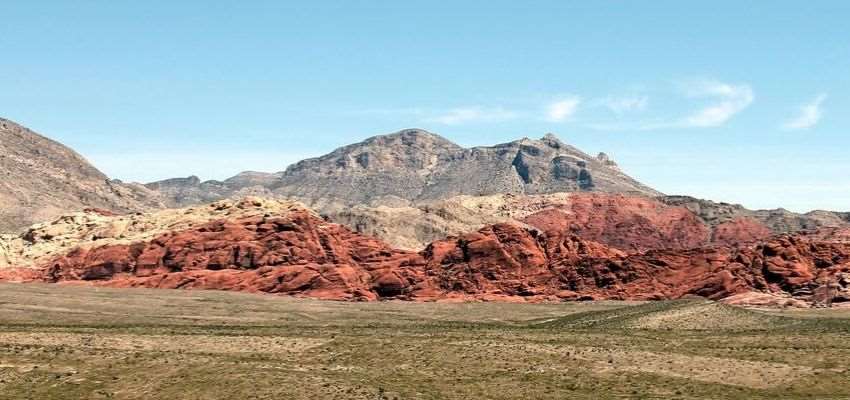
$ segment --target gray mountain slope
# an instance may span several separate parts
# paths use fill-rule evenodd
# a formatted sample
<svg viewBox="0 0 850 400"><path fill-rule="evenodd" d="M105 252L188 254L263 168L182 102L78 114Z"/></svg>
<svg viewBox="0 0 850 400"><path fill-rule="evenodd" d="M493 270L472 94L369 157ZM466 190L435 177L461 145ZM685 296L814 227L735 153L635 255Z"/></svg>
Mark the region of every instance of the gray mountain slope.
<svg viewBox="0 0 850 400"><path fill-rule="evenodd" d="M16 232L34 223L51 219L63 213L81 210L88 207L101 208L117 212L139 211L163 206L157 193L137 184L127 184L109 179L81 156L66 146L38 134L9 120L0 118L0 232Z"/></svg>
<svg viewBox="0 0 850 400"><path fill-rule="evenodd" d="M661 194L626 175L603 154L594 157L563 143L550 133L538 140L526 138L500 145L463 148L438 135L420 129L410 129L387 135L376 136L361 142L339 148L324 156L303 160L276 174L251 173L250 178L237 176L222 182L199 182L195 179L154 182L146 186L159 190L169 186L170 204L187 205L207 196L227 196L248 190L255 192L266 190L275 196L292 197L323 210L359 204L380 205L401 205L448 198L458 195L484 195L502 193L527 194L586 191L596 191L655 196ZM174 187L174 182L183 182L179 189Z"/></svg>

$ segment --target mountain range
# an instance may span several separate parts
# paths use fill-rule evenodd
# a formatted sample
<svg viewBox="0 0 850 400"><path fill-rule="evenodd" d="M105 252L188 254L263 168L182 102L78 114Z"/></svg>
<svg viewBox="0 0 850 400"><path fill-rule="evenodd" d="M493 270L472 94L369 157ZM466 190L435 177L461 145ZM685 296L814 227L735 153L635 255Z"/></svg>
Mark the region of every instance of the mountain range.
<svg viewBox="0 0 850 400"><path fill-rule="evenodd" d="M590 191L656 196L660 193L626 175L604 153L594 157L562 142L551 133L536 141L526 138L493 146L463 148L438 135L420 129L408 129L391 134L372 137L361 142L339 148L324 156L300 161L277 173L245 172L223 181L201 181L196 177L171 179L147 184L148 188L164 193L169 206L183 206L230 197L240 194L260 194L298 199L308 205L324 211L338 209L358 204L375 205L409 205L448 198L459 195L526 194Z"/></svg>
<svg viewBox="0 0 850 400"><path fill-rule="evenodd" d="M194 176L141 184L110 179L73 150L6 119L0 119L0 189L0 198L5 206L0 211L0 232L17 232L34 223L48 220L64 213L90 208L100 208L118 213L181 207L246 196L295 199L326 215L350 222L362 231L374 228L370 221L380 224L383 215L390 219L406 214L422 225L421 215L436 215L435 224L459 224L458 229L469 230L494 221L472 210L456 212L467 204L477 207L489 196L513 196L530 200L510 202L516 205L533 201L534 196L561 193L599 192L651 197L669 205L686 207L711 226L742 217L754 218L776 233L840 225L850 220L850 213L819 211L801 214L783 210L749 210L739 205L720 203L684 196L666 196L628 176L604 153L592 156L562 142L553 133L536 140L525 138L499 145L463 148L438 135L419 129L410 129L369 138L361 142L339 148L323 156L300 161L279 172L244 172L222 181L204 181ZM456 230L435 227L434 235L422 235L406 247L422 246L442 233L460 233Z"/></svg>
<svg viewBox="0 0 850 400"><path fill-rule="evenodd" d="M390 134L371 137L361 142L339 148L323 156L300 161L279 172L271 173L247 171L222 181L201 181L198 177L176 178L145 184L147 188L160 193L162 202L173 208L250 195L295 199L322 213L338 217L388 208L404 212L414 208L443 214L449 203L464 203L462 199L507 195L521 198L560 193L600 192L655 198L666 204L686 207L711 226L742 217L755 218L775 232L790 232L827 226L838 226L850 221L850 213L817 210L802 214L783 209L751 210L739 205L700 199L679 195L666 195L628 176L604 153L593 156L562 142L551 132L536 140L525 138L497 145L463 148L436 134L418 129L409 129Z"/></svg>
<svg viewBox="0 0 850 400"><path fill-rule="evenodd" d="M244 172L223 181L202 181L195 176L141 184L111 180L74 151L10 121L0 119L0 202L0 257L0 280L63 282L82 281L118 286L176 287L258 291L347 300L397 298L425 300L442 298L552 300L591 298L632 299L675 298L690 294L721 298L754 291L813 303L824 284L834 286L839 299L850 299L850 213L821 211L800 214L782 210L749 210L741 206L678 195L665 195L628 176L605 154L592 156L562 142L553 134L491 146L463 148L438 135L417 128L374 137L292 165L279 173Z"/></svg>

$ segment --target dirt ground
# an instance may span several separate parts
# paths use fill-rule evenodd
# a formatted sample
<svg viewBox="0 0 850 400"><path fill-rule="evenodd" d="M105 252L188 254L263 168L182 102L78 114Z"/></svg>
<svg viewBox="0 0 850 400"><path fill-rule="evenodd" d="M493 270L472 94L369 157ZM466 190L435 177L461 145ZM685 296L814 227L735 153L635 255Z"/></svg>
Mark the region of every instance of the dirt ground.
<svg viewBox="0 0 850 400"><path fill-rule="evenodd" d="M647 303L609 302L541 304L482 303L345 303L228 292L94 288L81 286L2 284L0 288L0 399L574 399L634 398L639 399L755 398L850 399L850 312L845 310L750 311L699 300Z"/></svg>

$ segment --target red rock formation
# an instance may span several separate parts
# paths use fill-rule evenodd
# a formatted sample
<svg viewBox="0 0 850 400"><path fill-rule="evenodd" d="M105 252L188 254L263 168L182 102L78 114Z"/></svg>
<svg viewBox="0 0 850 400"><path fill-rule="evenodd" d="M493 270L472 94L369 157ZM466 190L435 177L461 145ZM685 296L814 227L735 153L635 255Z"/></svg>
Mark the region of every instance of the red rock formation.
<svg viewBox="0 0 850 400"><path fill-rule="evenodd" d="M626 251L643 251L651 249L673 248L682 249L693 248L707 243L710 238L710 229L693 213L682 207L669 206L651 198L606 194L579 194L571 196L569 205L542 211L524 218L523 222L538 228L547 234L559 235L567 232L579 236L584 239L599 242Z"/></svg>
<svg viewBox="0 0 850 400"><path fill-rule="evenodd" d="M814 236L800 235L784 235L761 244L756 247L756 265L762 268L765 278L782 289L791 292L813 284L817 281L822 281L837 274L850 272L850 243L837 241L825 241Z"/></svg>
<svg viewBox="0 0 850 400"><path fill-rule="evenodd" d="M436 242L423 252L428 262L428 274L442 290L475 297L484 295L533 296L574 299L581 298L635 299L675 298L688 294L712 295L734 293L739 288L750 288L755 282L742 283L734 277L741 274L737 266L729 267L729 249L653 251L637 255L629 255L594 242L589 242L572 235L552 235L540 234L507 224L500 224L471 234Z"/></svg>
<svg viewBox="0 0 850 400"><path fill-rule="evenodd" d="M414 253L392 249L378 240L357 235L338 225L327 223L306 211L297 211L283 217L263 217L215 221L193 229L166 234L146 243L107 246L91 249L77 249L51 263L45 274L48 281L95 281L112 286L131 287L188 288L257 291L333 299L358 300L373 300L380 296L399 296L405 294L413 283L420 280L421 258Z"/></svg>
<svg viewBox="0 0 850 400"><path fill-rule="evenodd" d="M714 299L751 291L794 293L814 289L818 281L850 271L850 244L817 240L811 237L789 235L778 237L756 246L712 246L683 250L675 249L653 250L641 253L626 254L569 234L542 234L501 223L477 232L433 243L423 254L428 262L427 273L441 290L474 298L491 295L514 296L531 296L536 298L651 299L678 298L687 295L698 295Z"/></svg>
<svg viewBox="0 0 850 400"><path fill-rule="evenodd" d="M559 205L525 217L522 221L539 229L548 234L572 233L585 239L605 244L625 251L636 252L654 249L689 249L713 243L730 245L737 244L746 244L770 237L773 233L769 228L753 218L739 217L710 228L695 214L684 207L672 206L650 198L612 194L588 193L571 195L569 204Z"/></svg>
<svg viewBox="0 0 850 400"><path fill-rule="evenodd" d="M569 287L568 282L559 281L563 269L558 265L574 265L588 258L622 258L623 253L594 242L585 241L573 236L550 237L515 225L505 223L487 227L477 232L432 243L422 254L427 261L427 274L431 279L431 283L443 291L462 295L479 296L487 295L508 296L550 296L573 297L571 293L560 293Z"/></svg>
<svg viewBox="0 0 850 400"><path fill-rule="evenodd" d="M744 217L739 217L726 222L721 223L714 227L712 234L711 241L714 243L730 245L736 245L756 242L756 241L768 238L774 234L767 226L752 218Z"/></svg>
<svg viewBox="0 0 850 400"><path fill-rule="evenodd" d="M563 229L561 211L548 211L535 216L538 229L507 223L492 225L478 231L434 242L420 253L395 250L379 240L355 234L340 225L329 223L303 209L280 216L259 216L210 222L185 230L167 233L146 242L75 249L44 266L43 275L27 276L22 273L0 274L0 280L24 280L38 278L51 282L87 282L120 287L189 288L252 291L341 300L375 300L383 297L422 300L446 298L515 300L598 299L664 299L696 294L715 299L752 291L809 296L826 281L844 290L850 281L833 279L850 272L850 233L837 230L780 236L748 246L713 245L686 249L678 248L706 233L695 230L676 234L674 226L694 227L675 211L655 220L636 216L624 219L613 211L597 220L588 217L577 229ZM576 232L614 242L618 235L637 240L644 233L642 245L660 247L666 239L678 244L668 248L627 252L576 235ZM600 228L596 222L622 221L634 221ZM666 227L656 234L651 231L653 225ZM557 216L546 221L544 215Z"/></svg>

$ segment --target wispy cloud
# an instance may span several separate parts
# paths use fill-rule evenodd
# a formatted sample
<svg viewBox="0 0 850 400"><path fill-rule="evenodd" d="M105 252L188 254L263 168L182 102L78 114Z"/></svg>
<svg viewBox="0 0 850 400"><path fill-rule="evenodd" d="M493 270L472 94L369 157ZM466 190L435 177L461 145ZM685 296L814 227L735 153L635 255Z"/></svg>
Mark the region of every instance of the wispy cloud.
<svg viewBox="0 0 850 400"><path fill-rule="evenodd" d="M817 96L813 101L800 107L797 116L783 124L782 128L786 130L803 130L811 128L818 124L823 115L822 104L827 98L827 94L823 93Z"/></svg>
<svg viewBox="0 0 850 400"><path fill-rule="evenodd" d="M546 107L546 120L553 122L561 122L569 120L576 112L581 101L581 99L577 96L569 96L553 102Z"/></svg>
<svg viewBox="0 0 850 400"><path fill-rule="evenodd" d="M426 119L428 121L448 125L454 125L475 122L498 122L518 118L517 112L500 107L489 108L478 106L471 107L465 107L455 108Z"/></svg>
<svg viewBox="0 0 850 400"><path fill-rule="evenodd" d="M754 94L752 88L745 84L734 85L717 81L698 81L689 83L685 88L687 94L691 97L717 98L716 102L699 110L683 119L680 124L684 127L712 127L719 126L725 123L735 115L747 108L754 100Z"/></svg>
<svg viewBox="0 0 850 400"><path fill-rule="evenodd" d="M594 104L599 105L608 109L618 115L626 114L626 113L643 111L647 108L649 101L649 97L645 95L627 95L625 96L610 96L599 99L594 102Z"/></svg>
<svg viewBox="0 0 850 400"><path fill-rule="evenodd" d="M364 110L363 114L402 117L428 123L452 125L501 122L518 119L541 119L555 124L573 120L581 112L585 127L598 130L620 130L647 131L665 129L709 128L721 126L749 107L756 98L751 85L744 83L733 84L715 80L693 80L679 84L671 100L693 104L697 107L690 112L680 111L679 115L647 115L650 99L643 89L629 91L622 95L611 95L604 97L585 97L574 94L566 94L551 98L549 102L535 106L521 102L519 108L489 105L473 105L451 108L422 108L418 107ZM821 99L802 112L810 118L817 120L820 116L819 106ZM589 120L595 116L600 119L605 115L606 120ZM792 125L803 126L804 121ZM606 108L610 113L599 113ZM653 106L654 111L659 112L658 107ZM660 104L665 104L663 97Z"/></svg>
<svg viewBox="0 0 850 400"><path fill-rule="evenodd" d="M743 111L753 103L755 96L753 89L747 84L733 84L712 80L697 80L680 84L680 95L692 99L707 99L708 104L688 114L677 117L669 117L659 116L655 118L629 121L615 121L593 122L586 124L587 128L606 131L615 130L626 130L647 131L665 129L707 128L720 126L726 123L733 117ZM637 97L636 98L609 102L611 104L599 103L609 107L612 111L641 110L646 107L648 99Z"/></svg>

